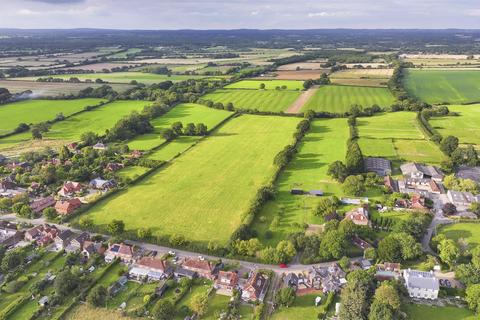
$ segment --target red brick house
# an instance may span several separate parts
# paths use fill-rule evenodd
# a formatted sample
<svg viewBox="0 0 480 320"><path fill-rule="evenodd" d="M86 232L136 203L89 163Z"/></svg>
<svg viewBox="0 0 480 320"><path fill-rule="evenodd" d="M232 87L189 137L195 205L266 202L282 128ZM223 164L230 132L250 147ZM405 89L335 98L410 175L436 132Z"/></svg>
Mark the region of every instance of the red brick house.
<svg viewBox="0 0 480 320"><path fill-rule="evenodd" d="M59 189L58 195L62 196L63 197L69 197L73 196L78 193L82 191L83 191L84 188L82 184L78 182L67 181L67 183L66 181L60 190Z"/></svg>
<svg viewBox="0 0 480 320"><path fill-rule="evenodd" d="M31 202L30 205L30 206L34 213L38 214L42 212L46 208L54 206L56 203L55 199L51 196L48 196L48 197L36 199Z"/></svg>
<svg viewBox="0 0 480 320"><path fill-rule="evenodd" d="M55 208L58 213L62 215L66 215L70 214L77 209L82 205L81 201L77 198L73 198L73 199L57 201L55 205Z"/></svg>
<svg viewBox="0 0 480 320"><path fill-rule="evenodd" d="M250 302L248 301L254 302L258 301L262 302L265 296L267 289L268 278L263 274L259 272L254 271L243 288L242 291L242 299L245 301Z"/></svg>
<svg viewBox="0 0 480 320"><path fill-rule="evenodd" d="M215 289L219 290L217 293L225 294L230 296L233 295L233 290L237 287L238 283L238 274L235 272L219 271L218 276L216 280L214 285Z"/></svg>
<svg viewBox="0 0 480 320"><path fill-rule="evenodd" d="M47 224L44 225L42 225L34 227L30 229L25 232L25 240L28 241L34 241L38 244L36 245L44 246L52 242L55 238L59 232L59 231L55 226L51 226Z"/></svg>
<svg viewBox="0 0 480 320"><path fill-rule="evenodd" d="M212 280L214 280L217 269L216 265L215 265L211 263L207 260L203 260L197 259L186 258L182 266L184 269L189 270L195 272L197 272L200 277L206 278Z"/></svg>

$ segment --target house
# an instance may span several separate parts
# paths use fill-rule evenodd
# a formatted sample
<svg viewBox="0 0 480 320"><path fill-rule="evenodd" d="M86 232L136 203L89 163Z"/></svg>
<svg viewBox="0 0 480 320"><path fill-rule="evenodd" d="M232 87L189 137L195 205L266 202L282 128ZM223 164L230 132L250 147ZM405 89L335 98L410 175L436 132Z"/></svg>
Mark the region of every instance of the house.
<svg viewBox="0 0 480 320"><path fill-rule="evenodd" d="M376 265L376 272L375 276L377 280L381 281L390 280L399 280L402 276L400 263L396 263L384 262L386 263Z"/></svg>
<svg viewBox="0 0 480 320"><path fill-rule="evenodd" d="M67 181L67 183L66 181L60 190L59 189L58 195L62 197L72 197L79 193L83 191L84 188L82 184L78 182Z"/></svg>
<svg viewBox="0 0 480 320"><path fill-rule="evenodd" d="M85 241L89 240L91 238L90 237L89 233L85 232L82 233L72 238L68 245L65 247L65 251L70 253L71 252L78 252L82 251Z"/></svg>
<svg viewBox="0 0 480 320"><path fill-rule="evenodd" d="M369 220L368 207L369 206L365 204L362 206L354 209L350 211L345 214L345 220L348 219L350 220L357 225L370 226L371 226L371 222Z"/></svg>
<svg viewBox="0 0 480 320"><path fill-rule="evenodd" d="M417 298L435 300L438 298L439 288L439 281L434 275L432 271L426 272L408 269L403 271L403 275L405 282L406 287L410 297Z"/></svg>
<svg viewBox="0 0 480 320"><path fill-rule="evenodd" d="M120 243L122 244L115 244L109 245L108 249L105 252L105 262L110 263L117 258L121 260L124 263L128 264L133 263L134 259L134 248L131 246L126 244Z"/></svg>
<svg viewBox="0 0 480 320"><path fill-rule="evenodd" d="M206 278L211 280L215 280L215 275L217 271L217 265L214 264L207 260L196 259L192 258L186 258L182 265L182 268L192 271L196 272L199 276L200 277Z"/></svg>
<svg viewBox="0 0 480 320"><path fill-rule="evenodd" d="M474 202L478 202L475 200L477 200L475 196L473 196L473 194L469 192L464 192L458 191L448 190L447 195L448 198L451 203L458 207L468 207Z"/></svg>
<svg viewBox="0 0 480 320"><path fill-rule="evenodd" d="M122 163L108 163L105 168L105 170L113 172L113 171L117 171L125 167L124 166Z"/></svg>
<svg viewBox="0 0 480 320"><path fill-rule="evenodd" d="M17 230L17 224L13 223L1 220L3 221L0 221L0 245L7 247L13 246L24 239L24 232L20 231Z"/></svg>
<svg viewBox="0 0 480 320"><path fill-rule="evenodd" d="M299 280L298 276L294 273L288 273L284 278L283 280L284 284L285 287L289 287L297 291L299 282Z"/></svg>
<svg viewBox="0 0 480 320"><path fill-rule="evenodd" d="M457 171L456 173L456 177L463 179L469 179L474 181L478 183L480 183L480 167L479 167L460 166Z"/></svg>
<svg viewBox="0 0 480 320"><path fill-rule="evenodd" d="M388 160L383 158L371 157L365 157L364 160L364 165L366 172L373 172L381 176L386 176L390 175L392 171L391 166L391 162Z"/></svg>
<svg viewBox="0 0 480 320"><path fill-rule="evenodd" d="M167 265L166 261L157 258L151 257L143 257L137 261L129 271L129 277L135 279L139 281L145 280L154 281L158 281L162 279L170 277L173 271L172 268Z"/></svg>
<svg viewBox="0 0 480 320"><path fill-rule="evenodd" d="M68 229L63 231L62 231L59 233L57 235L54 239L56 249L59 250L65 249L70 242L70 237L71 239L74 235L72 231Z"/></svg>
<svg viewBox="0 0 480 320"><path fill-rule="evenodd" d="M442 190L439 184L435 180L423 178L406 178L402 183L399 187L400 191L404 193L412 193L417 192L417 190L427 191L426 192L438 194L442 193Z"/></svg>
<svg viewBox="0 0 480 320"><path fill-rule="evenodd" d="M429 210L427 206L426 207L425 197L422 196L418 194L413 194L411 198L410 207L411 209L418 210L422 210L424 211Z"/></svg>
<svg viewBox="0 0 480 320"><path fill-rule="evenodd" d="M34 213L38 214L42 212L46 208L54 206L56 203L55 199L51 196L50 196L43 198L35 199L30 203L30 207Z"/></svg>
<svg viewBox="0 0 480 320"><path fill-rule="evenodd" d="M392 176L388 176L390 175L384 177L384 186L391 192L399 192L398 182L391 177Z"/></svg>
<svg viewBox="0 0 480 320"><path fill-rule="evenodd" d="M178 278L182 278L185 277L191 279L197 278L198 277L198 273L197 272L182 268L183 267L177 267L174 271L174 276Z"/></svg>
<svg viewBox="0 0 480 320"><path fill-rule="evenodd" d="M92 148L95 150L106 150L107 148L105 144L99 142L95 144L95 146L94 144Z"/></svg>
<svg viewBox="0 0 480 320"><path fill-rule="evenodd" d="M403 176L418 179L431 179L440 182L443 180L444 176L440 169L434 166L427 166L420 164L415 163L407 163L400 166Z"/></svg>
<svg viewBox="0 0 480 320"><path fill-rule="evenodd" d="M214 286L216 290L217 288L217 293L220 294L231 296L233 295L233 290L237 287L239 278L237 272L235 272L219 271L218 276L216 280Z"/></svg>
<svg viewBox="0 0 480 320"><path fill-rule="evenodd" d="M131 157L136 159L142 157L143 153L142 152L138 150L135 150L131 152Z"/></svg>
<svg viewBox="0 0 480 320"><path fill-rule="evenodd" d="M55 208L58 214L65 215L71 214L74 211L80 207L81 207L82 203L78 198L74 198L72 199L56 201Z"/></svg>
<svg viewBox="0 0 480 320"><path fill-rule="evenodd" d="M92 188L100 190L105 190L103 191L109 190L115 187L115 181L113 180L105 180L98 178L97 178L90 181L89 186Z"/></svg>
<svg viewBox="0 0 480 320"><path fill-rule="evenodd" d="M309 274L310 282L311 287L318 290L322 289L323 293L334 292L339 292L341 288L346 282L345 278L346 274L340 267L337 263L333 263L328 267L313 267Z"/></svg>
<svg viewBox="0 0 480 320"><path fill-rule="evenodd" d="M94 242L87 240L83 242L83 248L82 253L83 257L87 259L88 260L92 255L96 253L101 255L105 252L105 248L103 246L101 242Z"/></svg>
<svg viewBox="0 0 480 320"><path fill-rule="evenodd" d="M113 297L114 296L124 289L128 281L128 278L125 276L121 276L116 282L109 286L107 291L108 291L109 296Z"/></svg>
<svg viewBox="0 0 480 320"><path fill-rule="evenodd" d="M25 232L25 241L34 241L40 246L45 246L52 242L55 238L59 232L59 231L56 227L52 225L45 224L43 225L37 226L30 229Z"/></svg>
<svg viewBox="0 0 480 320"><path fill-rule="evenodd" d="M267 290L268 284L268 277L265 275L257 271L254 271L249 278L247 282L243 287L241 297L243 301L250 302L256 302L258 301L263 302Z"/></svg>

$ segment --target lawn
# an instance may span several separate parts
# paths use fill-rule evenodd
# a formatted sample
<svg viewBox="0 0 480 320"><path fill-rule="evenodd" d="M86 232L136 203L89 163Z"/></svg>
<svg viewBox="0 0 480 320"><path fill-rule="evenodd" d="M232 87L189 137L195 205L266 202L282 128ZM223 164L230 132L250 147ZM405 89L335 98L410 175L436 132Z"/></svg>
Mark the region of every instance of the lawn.
<svg viewBox="0 0 480 320"><path fill-rule="evenodd" d="M326 297L321 294L311 294L307 295L301 296L296 297L294 304L288 308L280 308L272 315L271 320L281 320L304 319L317 319L318 313L321 306L315 307L315 298L318 296L322 296L322 304L326 298Z"/></svg>
<svg viewBox="0 0 480 320"><path fill-rule="evenodd" d="M379 105L381 107L387 107L394 103L395 99L388 89L384 88L353 86L327 85L319 88L303 107L301 111L313 110L319 112L326 112L342 114L349 111L354 104L360 105L364 107L369 107L375 104Z"/></svg>
<svg viewBox="0 0 480 320"><path fill-rule="evenodd" d="M322 219L313 215L313 211L320 198L307 196L290 195L290 189L295 188L300 188L304 190L321 190L327 195L334 195L341 196L342 192L339 184L330 178L327 174L329 164L337 160L344 161L346 153L346 145L349 133L346 119L322 119L314 121L308 134L304 137L296 155L279 177L276 185L277 195L275 200L268 202L257 216L254 226L263 242L273 244L286 238L291 232L303 231L303 223L319 224L323 223ZM280 219L279 226L274 228L270 226L272 221L277 215ZM268 229L274 234L268 239L264 236Z"/></svg>
<svg viewBox="0 0 480 320"><path fill-rule="evenodd" d="M443 70L421 69L408 69L405 78L405 87L409 93L426 102L432 104L450 103L455 104L459 104L475 102L480 102L480 71L470 70Z"/></svg>
<svg viewBox="0 0 480 320"><path fill-rule="evenodd" d="M206 293L210 289L212 285L211 281L200 279L196 279L187 292L179 302L175 305L176 311L176 315L174 319L179 320L185 319L186 316L191 316L191 312L185 315L185 310L191 310L193 299L196 295L202 295Z"/></svg>
<svg viewBox="0 0 480 320"><path fill-rule="evenodd" d="M138 166L129 166L122 169L117 172L118 176L125 178L134 179L150 170L149 168Z"/></svg>
<svg viewBox="0 0 480 320"><path fill-rule="evenodd" d="M384 157L391 160L412 161L437 164L445 160L445 156L433 142L426 139L424 135L417 125L416 118L416 114L412 112L397 112L393 113L384 113L372 117L360 118L356 121L360 138L359 144L364 155Z"/></svg>
<svg viewBox="0 0 480 320"><path fill-rule="evenodd" d="M235 108L246 109L256 109L260 111L264 111L281 112L286 110L289 106L293 104L300 95L300 91L274 90L251 90L245 89L227 90L223 89L221 90L217 90L202 97L204 99L222 103L225 105L229 103L233 104Z"/></svg>
<svg viewBox="0 0 480 320"><path fill-rule="evenodd" d="M457 223L445 225L438 229L438 234L444 234L447 238L452 239L456 242L456 241L460 239L464 239L470 246L470 248L474 248L480 244L480 224L476 223L470 223Z"/></svg>
<svg viewBox="0 0 480 320"><path fill-rule="evenodd" d="M139 318L133 317L135 318L124 316L119 311L107 310L109 309L91 307L90 305L86 304L81 304L70 312L64 319L71 320L89 320L93 319L114 320L133 320Z"/></svg>
<svg viewBox="0 0 480 320"><path fill-rule="evenodd" d="M429 120L430 124L444 137L451 135L458 137L461 144L474 144L480 147L480 104L476 104L474 105L448 105L450 111L459 113L459 116L454 116L434 117Z"/></svg>
<svg viewBox="0 0 480 320"><path fill-rule="evenodd" d="M168 161L185 151L201 138L197 136L180 136L174 140L164 145L147 156L148 159L166 161Z"/></svg>
<svg viewBox="0 0 480 320"><path fill-rule="evenodd" d="M65 116L69 116L72 114L82 110L87 106L92 106L97 105L104 100L98 99L78 99L76 100L28 100L7 104L0 106L0 134L12 132L20 123L33 124L51 120L54 120L57 115L61 113Z"/></svg>
<svg viewBox="0 0 480 320"><path fill-rule="evenodd" d="M89 80L94 81L100 79L106 82L119 83L129 83L132 81L136 81L140 83L149 84L157 83L165 81L170 81L175 82L184 81L190 79L204 79L208 78L214 80L220 80L224 76L218 76L210 77L202 75L171 75L171 76L159 74L139 72L131 71L133 72L122 72L100 73L73 74L61 75L55 75L51 77L68 80L73 77L77 78L81 81ZM15 78L15 80L35 80L43 77L26 77L24 78Z"/></svg>
<svg viewBox="0 0 480 320"><path fill-rule="evenodd" d="M286 86L286 90L302 90L304 89L303 85L304 81L290 80L241 80L243 81L236 82L229 85L225 86L226 89L259 89L262 82L265 86L265 90L274 90L278 87Z"/></svg>
<svg viewBox="0 0 480 320"><path fill-rule="evenodd" d="M130 141L128 145L131 150L149 150L165 142L161 134L166 128L170 128L173 123L181 121L184 127L189 123L203 123L207 126L207 130L211 130L233 113L228 111L209 108L202 105L191 103L184 103L176 106L166 114L152 120L151 123L154 127L154 132L152 133L139 136ZM190 139L183 139L183 141L187 141Z"/></svg>
<svg viewBox="0 0 480 320"><path fill-rule="evenodd" d="M404 306L406 312L410 320L416 320L433 319L438 320L472 320L477 319L473 312L465 308L459 308L451 306L439 307L433 306L429 306L409 303Z"/></svg>
<svg viewBox="0 0 480 320"><path fill-rule="evenodd" d="M201 319L208 320L217 320L218 318L218 314L225 310L228 305L229 302L231 297L217 294L213 294L210 298L207 311L205 315L201 317Z"/></svg>
<svg viewBox="0 0 480 320"><path fill-rule="evenodd" d="M189 240L207 243L211 240L224 244L228 241L231 234L239 225L258 189L270 180L275 170L273 159L277 153L292 141L292 136L299 119L291 118L243 115L228 122L214 134L204 139L196 146L168 165L125 191L118 193L106 201L101 201L86 213L93 219L94 223L104 226L114 219L120 219L124 221L127 230L134 230L145 226L144 222L148 220L154 236L184 235Z"/></svg>
<svg viewBox="0 0 480 320"><path fill-rule="evenodd" d="M118 120L134 111L141 111L143 107L151 103L146 101L135 101L117 101L106 104L98 108L78 114L59 122L53 124L47 133L43 133L43 140L37 140L32 142L41 144L42 142L50 140L55 140L59 145L70 142L79 141L82 133L91 131L101 135L105 133L105 130L113 127ZM26 132L0 139L0 150L21 147L21 144L31 140L31 132Z"/></svg>

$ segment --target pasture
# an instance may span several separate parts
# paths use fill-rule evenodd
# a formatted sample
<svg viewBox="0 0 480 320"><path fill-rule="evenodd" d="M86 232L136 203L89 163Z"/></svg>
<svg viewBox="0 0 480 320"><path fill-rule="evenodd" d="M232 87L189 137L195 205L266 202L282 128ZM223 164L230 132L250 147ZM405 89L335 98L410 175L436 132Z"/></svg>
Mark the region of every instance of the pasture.
<svg viewBox="0 0 480 320"><path fill-rule="evenodd" d="M285 111L288 107L294 103L301 93L300 91L274 90L252 90L242 89L228 90L220 89L222 90L217 90L202 97L203 99L210 100L214 102L220 102L225 105L231 102L235 108L244 109L256 109L260 111L265 111L280 112Z"/></svg>
<svg viewBox="0 0 480 320"><path fill-rule="evenodd" d="M303 81L289 80L264 80L266 81L258 80L241 80L241 81L230 84L224 87L226 89L260 89L260 85L263 84L265 85L265 90L274 90L278 87L286 86L286 90L302 90L304 89L303 85Z"/></svg>
<svg viewBox="0 0 480 320"><path fill-rule="evenodd" d="M346 145L349 134L347 119L320 119L313 122L310 130L301 142L296 155L279 177L275 186L277 195L274 200L267 202L255 219L253 226L264 243L274 244L283 239L293 232L303 231L303 223L318 224L323 223L322 219L312 214L320 198L309 196L290 195L290 189L299 188L307 191L312 190L321 190L327 195L333 195L342 196L341 185L327 175L328 165L337 160L344 161L346 153ZM275 227L270 226L276 216L279 221L279 225ZM272 232L272 237L265 237L267 230Z"/></svg>
<svg viewBox="0 0 480 320"><path fill-rule="evenodd" d="M408 303L404 307L409 319L414 320L430 319L443 320L472 320L477 319L474 313L466 308L461 308L450 306L439 307L435 306L430 306L419 304Z"/></svg>
<svg viewBox="0 0 480 320"><path fill-rule="evenodd" d="M185 126L189 123L204 123L209 131L218 125L222 121L226 118L231 115L231 112L209 108L202 105L190 103L185 103L176 106L167 113L150 121L154 128L154 132L136 137L127 143L131 150L149 150L165 142L165 140L160 134L174 123L179 121ZM185 139L182 141L189 141Z"/></svg>
<svg viewBox="0 0 480 320"><path fill-rule="evenodd" d="M428 163L437 164L446 159L444 155L432 141L427 140L422 131L418 128L416 120L416 114L412 112L397 112L393 113L385 113L371 117L357 118L357 126L359 134L359 144L364 155L384 157L391 160L408 161L414 161Z"/></svg>
<svg viewBox="0 0 480 320"><path fill-rule="evenodd" d="M460 239L464 239L467 244L468 244L470 249L472 249L480 245L480 224L476 223L470 223L466 222L464 223L457 223L445 225L438 229L438 234L443 234L448 238L453 240L456 242Z"/></svg>
<svg viewBox="0 0 480 320"><path fill-rule="evenodd" d="M259 188L270 181L275 170L273 158L286 145L292 142L292 136L299 119L248 115L243 115L229 121L214 134L204 139L197 145L171 163L133 186L94 206L86 214L93 219L94 223L104 227L113 219L120 219L124 221L127 230L134 230L145 226L145 221L150 221L149 225L154 236L183 235L187 240L205 243L210 241L225 244L232 233L240 224Z"/></svg>
<svg viewBox="0 0 480 320"><path fill-rule="evenodd" d="M429 122L434 129L444 137L451 135L458 137L461 144L472 144L480 146L480 104L476 104L474 105L449 105L448 107L451 112L455 112L459 114L458 116L454 116L434 117L429 120Z"/></svg>
<svg viewBox="0 0 480 320"><path fill-rule="evenodd" d="M102 99L79 99L75 100L26 100L7 104L0 106L0 135L3 134L12 132L20 123L33 124L47 121L54 120L57 115L61 113L66 117L82 110L87 106L93 106L97 105L103 101Z"/></svg>
<svg viewBox="0 0 480 320"><path fill-rule="evenodd" d="M164 161L168 161L180 154L186 150L199 140L201 139L201 137L195 136L181 136L168 143L162 146L157 150L154 151L146 157L149 159Z"/></svg>
<svg viewBox="0 0 480 320"><path fill-rule="evenodd" d="M445 103L460 104L476 102L480 102L480 71L470 70L445 70L423 69L408 69L405 75L404 86L409 93L423 101L432 104L440 104Z"/></svg>
<svg viewBox="0 0 480 320"><path fill-rule="evenodd" d="M393 69L349 69L337 71L330 75L330 79L333 84L350 85L366 86L379 87L386 87L388 82L390 78L393 73Z"/></svg>
<svg viewBox="0 0 480 320"><path fill-rule="evenodd" d="M321 86L314 95L304 106L301 111L313 110L319 112L327 112L341 114L349 111L354 104L360 105L364 107L369 107L375 104L379 105L381 107L387 107L394 103L395 99L388 89L384 88L349 86L328 85L326 86Z"/></svg>

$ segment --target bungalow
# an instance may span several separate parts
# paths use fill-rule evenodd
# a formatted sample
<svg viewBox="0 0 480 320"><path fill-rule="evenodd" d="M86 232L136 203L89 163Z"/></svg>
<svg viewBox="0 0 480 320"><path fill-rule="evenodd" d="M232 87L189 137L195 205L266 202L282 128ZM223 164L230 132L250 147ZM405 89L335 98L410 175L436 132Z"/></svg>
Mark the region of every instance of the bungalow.
<svg viewBox="0 0 480 320"><path fill-rule="evenodd" d="M125 167L124 166L122 163L108 163L105 168L105 170L113 172L119 170Z"/></svg>
<svg viewBox="0 0 480 320"><path fill-rule="evenodd" d="M196 272L201 277L213 280L215 279L215 275L217 271L217 265L216 265L212 263L207 260L196 259L190 258L186 258L182 265L182 268L192 271Z"/></svg>
<svg viewBox="0 0 480 320"><path fill-rule="evenodd" d="M78 182L67 181L67 183L66 181L60 190L59 189L58 195L62 197L72 197L81 192L85 189L84 188L82 184Z"/></svg>
<svg viewBox="0 0 480 320"><path fill-rule="evenodd" d="M74 199L69 199L64 201L62 200L56 202L55 207L56 210L58 214L65 215L71 214L74 211L80 207L81 207L82 203L78 198L72 198Z"/></svg>
<svg viewBox="0 0 480 320"><path fill-rule="evenodd" d="M407 163L400 166L403 176L418 179L431 179L440 182L443 180L444 176L440 169L434 166L426 166L421 164L413 163Z"/></svg>
<svg viewBox="0 0 480 320"><path fill-rule="evenodd" d="M384 176L390 175L392 171L391 166L391 162L388 160L383 158L371 157L365 157L364 160L364 165L366 172L373 172L377 174L377 175Z"/></svg>
<svg viewBox="0 0 480 320"><path fill-rule="evenodd" d="M348 219L350 220L357 225L370 226L371 226L371 222L369 220L368 206L369 205L365 204L362 206L354 209L346 213L345 216L344 220Z"/></svg>
<svg viewBox="0 0 480 320"><path fill-rule="evenodd" d="M97 178L90 181L89 186L92 188L105 191L111 189L115 187L115 181L111 179L112 180L105 180L98 178Z"/></svg>
<svg viewBox="0 0 480 320"><path fill-rule="evenodd" d="M249 278L247 282L243 287L241 297L243 301L250 302L256 302L258 301L263 302L267 290L268 284L268 277L265 275L257 271L254 271Z"/></svg>
<svg viewBox="0 0 480 320"><path fill-rule="evenodd" d="M87 240L85 241L84 241L82 253L83 257L87 259L88 260L92 255L96 253L100 255L101 255L105 252L105 248L103 246L101 242L94 242Z"/></svg>
<svg viewBox="0 0 480 320"><path fill-rule="evenodd" d="M231 296L233 295L233 290L237 287L239 278L237 272L236 272L219 271L218 276L216 280L214 286L216 290L217 288L217 293L220 294Z"/></svg>
<svg viewBox="0 0 480 320"><path fill-rule="evenodd" d="M54 240L55 246L57 250L60 250L65 249L70 242L70 240L74 235L72 231L68 229L58 233Z"/></svg>
<svg viewBox="0 0 480 320"><path fill-rule="evenodd" d="M30 203L30 207L34 213L38 214L42 212L46 208L54 206L56 202L54 198L51 196L50 196L43 198L35 199Z"/></svg>
<svg viewBox="0 0 480 320"><path fill-rule="evenodd" d="M405 282L406 287L410 297L417 298L435 300L438 298L439 288L439 281L434 275L432 271L426 272L408 269L409 270L404 270L403 275Z"/></svg>
<svg viewBox="0 0 480 320"><path fill-rule="evenodd" d="M170 277L173 271L172 268L167 265L166 261L157 258L151 257L143 257L137 261L129 271L129 277L135 279L139 281L145 280L154 281L158 281L162 279Z"/></svg>
<svg viewBox="0 0 480 320"><path fill-rule="evenodd" d="M124 263L127 264L133 263L134 259L134 248L131 246L126 244L120 243L122 244L115 244L109 245L109 246L105 253L105 262L110 263L117 258Z"/></svg>
<svg viewBox="0 0 480 320"><path fill-rule="evenodd" d="M85 242L86 241L90 239L90 237L89 233L85 232L84 232L79 235L76 235L70 242L65 249L66 252L80 252L82 249Z"/></svg>

